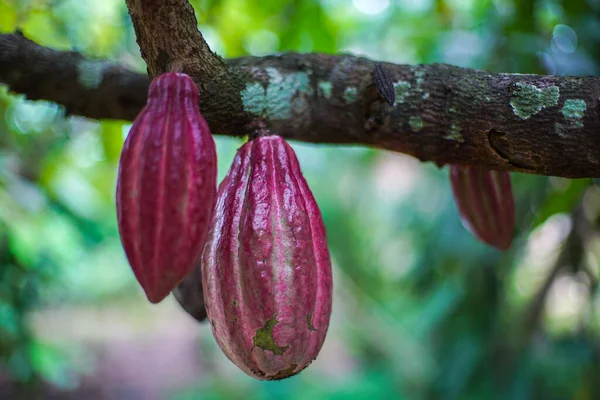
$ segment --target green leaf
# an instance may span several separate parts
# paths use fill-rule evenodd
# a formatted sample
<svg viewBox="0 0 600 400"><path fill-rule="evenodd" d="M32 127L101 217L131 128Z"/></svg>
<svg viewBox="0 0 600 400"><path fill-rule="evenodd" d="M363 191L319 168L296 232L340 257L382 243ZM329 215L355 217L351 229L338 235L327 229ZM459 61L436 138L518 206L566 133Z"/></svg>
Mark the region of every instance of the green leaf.
<svg viewBox="0 0 600 400"><path fill-rule="evenodd" d="M555 191L549 194L537 214L532 225L532 229L540 225L553 215L560 213L569 213L579 203L584 192L592 183L591 179L575 179L571 180L567 187L561 191Z"/></svg>

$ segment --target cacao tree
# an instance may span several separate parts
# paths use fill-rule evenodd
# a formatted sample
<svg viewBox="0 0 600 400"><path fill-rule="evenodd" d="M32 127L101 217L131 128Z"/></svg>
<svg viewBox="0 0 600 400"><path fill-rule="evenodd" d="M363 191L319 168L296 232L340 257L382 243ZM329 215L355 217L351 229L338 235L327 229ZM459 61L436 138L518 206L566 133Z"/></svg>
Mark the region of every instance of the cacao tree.
<svg viewBox="0 0 600 400"><path fill-rule="evenodd" d="M460 6L446 0L411 6L381 2L315 2L307 0L278 2L126 0L118 5L126 20L119 41L142 54L115 60L113 52L82 46L101 28L102 16L77 26L75 19L55 31L81 39L61 42L47 32L60 23L60 10L51 22L33 20L42 7L34 2L0 4L0 74L3 120L0 130L0 202L0 359L12 382L50 381L69 388L67 368L48 354L62 354L38 338L45 337L25 317L57 306L65 287L77 294L71 302L103 297L98 279L62 279L83 259L95 270L115 270L104 296L140 290L131 280L134 274L153 307L173 306L169 292L195 321L203 339L213 337L228 358L248 375L262 380L281 379L297 374L316 358L313 367L282 384L288 396L299 382L323 398L328 384L319 374L356 363L333 391L355 397L458 398L595 398L600 391L594 379L599 365L596 303L598 190L593 180L600 174L598 123L599 80L596 75L598 40L592 28L597 7L593 2L566 2L559 13L553 2L511 1L508 8L489 2ZM446 54L470 54L437 38L461 25L460 14L481 22L464 27L463 47L468 42L487 59L455 62ZM380 16L364 19L362 56L350 55L341 38L354 22L350 9ZM205 383L199 392L232 397L246 395L249 386L230 384L213 364L208 369L218 388ZM398 26L424 37L412 58L394 43L403 41ZM360 356L334 350L342 330L354 343ZM82 4L67 1L47 6L76 11ZM430 23L440 45L431 45L423 27ZM265 55L252 46L268 44L274 36L278 42ZM337 317L355 320L346 331L335 325ZM79 117L100 121L99 133L91 130ZM571 310L559 319L563 295ZM87 170L82 154L102 169ZM372 50L379 40L395 51ZM109 6L89 3L89 14ZM537 42L548 38L547 51ZM413 17L397 22L397 15Z"/></svg>

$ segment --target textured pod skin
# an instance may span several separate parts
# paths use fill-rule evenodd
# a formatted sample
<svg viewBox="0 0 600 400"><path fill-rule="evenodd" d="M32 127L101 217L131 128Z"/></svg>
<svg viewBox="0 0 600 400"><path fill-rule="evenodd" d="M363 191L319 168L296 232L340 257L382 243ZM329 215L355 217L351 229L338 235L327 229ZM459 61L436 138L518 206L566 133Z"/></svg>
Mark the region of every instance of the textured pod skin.
<svg viewBox="0 0 600 400"><path fill-rule="evenodd" d="M219 187L217 204L202 261L206 308L216 341L228 358L247 374L261 380L283 379L298 373L315 359L324 342L329 323L332 304L332 286L331 265L324 226L319 209L303 176L293 149L279 136L264 136L246 143L238 150L228 174Z"/></svg>
<svg viewBox="0 0 600 400"><path fill-rule="evenodd" d="M513 239L515 226L515 208L509 172L504 171L496 171L475 167L464 167L456 165L450 165L450 178L454 197L464 225L480 240L492 246L504 251L510 247Z"/></svg>
<svg viewBox="0 0 600 400"><path fill-rule="evenodd" d="M150 86L147 104L134 121L121 153L117 180L116 201L119 232L125 253L135 275L150 302L159 303L194 269L195 263L200 259L216 199L216 149L209 127L198 108L198 90L190 76L179 73L166 73L155 77Z"/></svg>

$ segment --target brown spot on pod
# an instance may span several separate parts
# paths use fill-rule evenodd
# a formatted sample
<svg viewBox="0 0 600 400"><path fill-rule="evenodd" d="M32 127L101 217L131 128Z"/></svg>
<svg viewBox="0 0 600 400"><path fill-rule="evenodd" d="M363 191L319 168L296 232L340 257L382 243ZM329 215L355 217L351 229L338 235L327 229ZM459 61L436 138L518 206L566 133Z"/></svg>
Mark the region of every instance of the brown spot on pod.
<svg viewBox="0 0 600 400"><path fill-rule="evenodd" d="M150 302L157 303L163 300L194 268L201 255L216 197L216 149L209 127L198 108L198 89L190 77L181 73L166 73L155 77L150 86L147 104L134 121L123 147L119 164L116 199L118 225L121 239L125 253L135 275Z"/></svg>
<svg viewBox="0 0 600 400"><path fill-rule="evenodd" d="M219 187L216 207L202 260L202 273L207 312L213 324L213 333L218 344L228 358L247 374L261 380L282 379L296 374L309 365L317 356L324 342L329 323L332 303L332 284L331 265L325 230L320 211L302 174L294 150L280 136L261 136L246 143L238 150L228 174Z"/></svg>

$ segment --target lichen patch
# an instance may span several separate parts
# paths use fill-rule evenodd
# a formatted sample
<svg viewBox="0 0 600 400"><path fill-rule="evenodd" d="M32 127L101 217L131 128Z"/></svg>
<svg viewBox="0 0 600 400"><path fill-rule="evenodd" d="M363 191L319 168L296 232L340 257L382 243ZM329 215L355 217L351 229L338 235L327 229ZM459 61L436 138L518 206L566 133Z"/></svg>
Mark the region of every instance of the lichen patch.
<svg viewBox="0 0 600 400"><path fill-rule="evenodd" d="M244 105L244 109L248 112L259 115L263 115L265 111L266 107L266 101L265 90L263 86L259 83L248 83L241 94L242 101Z"/></svg>
<svg viewBox="0 0 600 400"><path fill-rule="evenodd" d="M102 82L104 69L103 65L99 62L86 60L81 60L77 65L77 81L83 86L88 89L97 89Z"/></svg>
<svg viewBox="0 0 600 400"><path fill-rule="evenodd" d="M307 99L303 96L295 97L292 101L292 109L293 109L295 113L302 113L309 108L309 104Z"/></svg>
<svg viewBox="0 0 600 400"><path fill-rule="evenodd" d="M355 87L346 87L343 97L347 104L352 103L356 101L357 99L357 88Z"/></svg>
<svg viewBox="0 0 600 400"><path fill-rule="evenodd" d="M293 101L299 98L308 96L313 93L308 73L303 71L287 73L282 73L275 68L269 67L264 70L269 78L266 90L261 83L255 82L247 84L241 94L241 96L245 111L272 119L278 120L291 118L293 108L299 104ZM296 112L301 112L304 110L293 110Z"/></svg>
<svg viewBox="0 0 600 400"><path fill-rule="evenodd" d="M394 106L398 104L402 104L404 101L405 97L409 95L411 87L410 83L406 81L401 80L393 83L395 94L396 100L394 104Z"/></svg>
<svg viewBox="0 0 600 400"><path fill-rule="evenodd" d="M330 99L332 94L332 83L328 81L319 81L318 85L319 91L320 96L321 96L327 99Z"/></svg>
<svg viewBox="0 0 600 400"><path fill-rule="evenodd" d="M559 88L556 86L552 86L540 89L534 85L519 82L515 85L519 88L514 90L511 97L510 104L513 109L514 114L523 119L527 119L536 114L544 108L554 106L558 104L560 92Z"/></svg>
<svg viewBox="0 0 600 400"><path fill-rule="evenodd" d="M419 68L414 73L416 85L416 89L421 91L421 87L424 81L424 77L425 73L423 69Z"/></svg>
<svg viewBox="0 0 600 400"><path fill-rule="evenodd" d="M423 121L420 117L416 116L411 116L409 119L409 124L411 127L413 131L418 131L422 129L423 127Z"/></svg>
<svg viewBox="0 0 600 400"><path fill-rule="evenodd" d="M555 122L555 130L558 136L565 137L569 136L569 130L584 128L583 120L584 114L587 109L587 105L585 101L581 99L566 99L562 108L561 112L566 121L563 123Z"/></svg>
<svg viewBox="0 0 600 400"><path fill-rule="evenodd" d="M456 141L460 143L464 142L464 138L461 133L460 130L460 126L456 123L452 123L449 132L444 137L445 139L452 140Z"/></svg>
<svg viewBox="0 0 600 400"><path fill-rule="evenodd" d="M587 109L587 105L585 101L581 99L567 99L564 103L563 107L561 111L565 119L575 120L579 120L583 118L584 114Z"/></svg>

